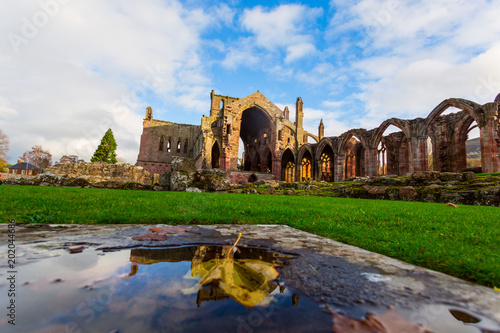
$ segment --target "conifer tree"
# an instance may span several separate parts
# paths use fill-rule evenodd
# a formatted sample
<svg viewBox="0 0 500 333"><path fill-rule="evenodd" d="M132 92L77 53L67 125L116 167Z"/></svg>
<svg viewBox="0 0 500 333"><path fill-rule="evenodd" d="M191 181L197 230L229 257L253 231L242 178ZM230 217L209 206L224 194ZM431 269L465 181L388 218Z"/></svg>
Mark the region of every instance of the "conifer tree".
<svg viewBox="0 0 500 333"><path fill-rule="evenodd" d="M111 129L108 130L103 137L100 144L91 159L91 162L105 162L111 164L117 163L116 152L117 145L115 140Z"/></svg>

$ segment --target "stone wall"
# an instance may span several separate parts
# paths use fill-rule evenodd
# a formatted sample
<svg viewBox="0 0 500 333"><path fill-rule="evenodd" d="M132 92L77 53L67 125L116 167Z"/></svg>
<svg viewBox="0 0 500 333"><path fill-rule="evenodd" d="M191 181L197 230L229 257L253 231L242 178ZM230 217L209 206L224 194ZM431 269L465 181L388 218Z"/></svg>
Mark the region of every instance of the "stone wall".
<svg viewBox="0 0 500 333"><path fill-rule="evenodd" d="M228 177L232 185L233 184L244 184L249 182L253 182L263 180L273 180L275 179L275 175L271 173L262 173L247 171L249 172L240 172L232 171L228 173ZM252 180L251 177L253 174L254 178Z"/></svg>
<svg viewBox="0 0 500 333"><path fill-rule="evenodd" d="M78 178L87 180L90 183L96 183L106 181L131 182L143 183L148 185L152 184L152 179L149 172L140 167L124 163L111 164L103 163L87 163L82 163L60 164L44 169L45 173L50 173L66 179L74 179Z"/></svg>
<svg viewBox="0 0 500 333"><path fill-rule="evenodd" d="M431 171L433 172L415 172L408 176L387 176L359 177L340 183L312 182L299 182L295 183L260 181L253 184L232 185L230 193L244 193L282 195L313 196L353 198L386 200L427 202L490 206L500 207L500 176L488 175L477 176L471 172L456 173Z"/></svg>
<svg viewBox="0 0 500 333"><path fill-rule="evenodd" d="M138 158L136 165L142 167L147 170L152 174L160 174L166 171L171 171L171 161L173 156L184 157L192 157L196 154L195 149L196 138L201 134L201 126L172 123L171 122L153 119L153 111L149 106L143 124L143 130Z"/></svg>

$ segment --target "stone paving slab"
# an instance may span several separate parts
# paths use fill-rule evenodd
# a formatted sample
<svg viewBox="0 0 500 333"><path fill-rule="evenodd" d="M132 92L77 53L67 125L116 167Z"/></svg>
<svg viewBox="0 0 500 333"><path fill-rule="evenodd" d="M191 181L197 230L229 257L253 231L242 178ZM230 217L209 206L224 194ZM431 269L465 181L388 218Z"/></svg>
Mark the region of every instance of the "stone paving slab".
<svg viewBox="0 0 500 333"><path fill-rule="evenodd" d="M486 332L500 332L500 292L437 272L412 265L381 255L282 225L217 225L191 226L196 233L175 234L163 241L135 241L131 237L148 233L150 228L157 225L53 225L49 228L28 228L16 225L16 246L18 253L18 270L31 261L51 256L54 249L65 249L75 245L84 245L86 251L110 251L138 247L165 247L189 245L233 245L240 232L242 236L238 246L258 247L289 254L295 254L296 258L287 262L279 275L286 284L312 298L326 309L326 305L338 312L361 318L366 312L383 313L392 305L410 320L426 325L442 321L449 309L456 309L482 319L476 326ZM7 249L7 225L3 223L0 227L0 248ZM6 267L7 261L6 251L1 251L2 258L1 267ZM0 274L4 274L5 269L1 269Z"/></svg>

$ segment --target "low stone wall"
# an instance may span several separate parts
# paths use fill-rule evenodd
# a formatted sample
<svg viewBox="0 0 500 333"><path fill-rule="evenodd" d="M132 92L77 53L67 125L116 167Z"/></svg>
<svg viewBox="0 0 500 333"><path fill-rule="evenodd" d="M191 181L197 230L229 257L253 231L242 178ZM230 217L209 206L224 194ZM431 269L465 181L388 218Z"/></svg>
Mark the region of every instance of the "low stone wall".
<svg viewBox="0 0 500 333"><path fill-rule="evenodd" d="M22 179L20 178L27 179L31 179L36 178L36 176L19 174L11 173L0 173L0 180L15 179Z"/></svg>
<svg viewBox="0 0 500 333"><path fill-rule="evenodd" d="M226 191L230 189L230 183L227 177L226 171L221 169L207 169L197 171L195 162L193 159L180 157L173 157L172 162L172 171L165 172L160 176L159 185L168 190L175 191L182 191L197 192L206 191L211 192L222 191Z"/></svg>
<svg viewBox="0 0 500 333"><path fill-rule="evenodd" d="M492 206L500 206L500 176L476 176L473 172L456 173L424 172L416 172L408 176L386 176L355 178L341 183L312 182L308 183L290 183L270 181L260 181L253 184L232 185L230 193L312 196L335 197L390 200L430 202Z"/></svg>
<svg viewBox="0 0 500 333"><path fill-rule="evenodd" d="M125 163L110 164L93 162L89 163L81 163L61 164L49 167L45 169L45 173L51 173L61 177L69 179L76 178L83 178L89 181L89 183L96 183L104 181L134 182L147 184L149 185L153 183L149 172L140 167Z"/></svg>
<svg viewBox="0 0 500 333"><path fill-rule="evenodd" d="M72 164L62 164L46 168L45 172L35 177L3 180L3 184L10 185L53 186L99 188L103 188L144 189L152 189L152 178L149 173L141 167L137 167L132 165L123 163L117 164L95 163L74 163Z"/></svg>
<svg viewBox="0 0 500 333"><path fill-rule="evenodd" d="M253 174L256 178L252 180L254 181L269 180L274 180L275 178L274 174L270 173L264 173L248 171L232 171L228 172L228 177L232 185L233 184L243 184L251 182L250 178Z"/></svg>

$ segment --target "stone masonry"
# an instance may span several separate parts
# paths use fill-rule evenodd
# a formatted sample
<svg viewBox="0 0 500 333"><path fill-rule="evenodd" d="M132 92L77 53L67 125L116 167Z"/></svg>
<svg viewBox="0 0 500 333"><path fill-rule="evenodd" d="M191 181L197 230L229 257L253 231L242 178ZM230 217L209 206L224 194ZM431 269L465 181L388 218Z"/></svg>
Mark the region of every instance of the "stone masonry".
<svg viewBox="0 0 500 333"><path fill-rule="evenodd" d="M211 91L210 115L202 118L200 126L179 124L154 119L151 107L147 108L137 165L143 167L154 175L171 169L172 156L187 157L194 159L198 170L218 168L228 171L232 181L249 182L259 179L275 179L289 182L309 180L340 181L354 177L386 175L400 175L422 171L459 172L466 168L466 143L469 131L476 126L480 129L481 158L482 172L500 172L500 93L494 102L482 105L464 99L452 98L445 100L435 107L426 118L418 118L409 120L393 118L386 120L378 127L370 130L362 129L353 129L334 137L324 137L324 123L320 121L317 136L303 129L303 100L298 96L295 107L296 122L289 121L290 110L287 105L283 111L258 91L244 98L240 98L218 95ZM239 139L244 143L243 163L238 167ZM390 125L400 128L400 132L383 135ZM456 108L462 111L444 115L449 108Z"/></svg>

